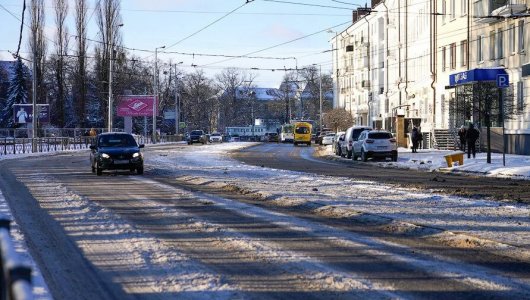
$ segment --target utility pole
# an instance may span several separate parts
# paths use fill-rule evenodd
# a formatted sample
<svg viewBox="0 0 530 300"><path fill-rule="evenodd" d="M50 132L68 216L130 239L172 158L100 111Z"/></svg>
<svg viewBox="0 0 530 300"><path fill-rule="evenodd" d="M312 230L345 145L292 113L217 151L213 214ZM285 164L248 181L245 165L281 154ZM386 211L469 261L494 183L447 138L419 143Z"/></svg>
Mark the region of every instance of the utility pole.
<svg viewBox="0 0 530 300"><path fill-rule="evenodd" d="M154 92L153 110L152 121L152 140L153 144L156 144L156 112L158 97L158 84L157 80L158 76L157 59L157 53L158 49L164 49L165 47L166 46L163 46L155 48L155 54L154 75L154 88L153 86Z"/></svg>
<svg viewBox="0 0 530 300"><path fill-rule="evenodd" d="M112 126L113 128L112 119L112 115L113 111L112 107L113 103L112 94L112 83L113 73L112 75L113 69L113 56L114 52L113 45L111 44L109 56L109 72L108 93L108 122L107 130L108 132L112 132Z"/></svg>
<svg viewBox="0 0 530 300"><path fill-rule="evenodd" d="M322 114L323 108L323 104L322 85L322 80L321 65L319 65L319 93L320 99L319 100L320 108L319 106L320 111L319 120L320 128L320 132L322 132L323 126L323 118Z"/></svg>
<svg viewBox="0 0 530 300"><path fill-rule="evenodd" d="M36 31L33 34L33 61L32 66L33 70L32 87L32 115L33 113L32 122L32 151L33 153L37 151L37 144L36 140L37 136L37 127L36 129L37 123L38 115L36 115L37 109L36 100L37 102L37 56L36 49L37 45L36 40Z"/></svg>

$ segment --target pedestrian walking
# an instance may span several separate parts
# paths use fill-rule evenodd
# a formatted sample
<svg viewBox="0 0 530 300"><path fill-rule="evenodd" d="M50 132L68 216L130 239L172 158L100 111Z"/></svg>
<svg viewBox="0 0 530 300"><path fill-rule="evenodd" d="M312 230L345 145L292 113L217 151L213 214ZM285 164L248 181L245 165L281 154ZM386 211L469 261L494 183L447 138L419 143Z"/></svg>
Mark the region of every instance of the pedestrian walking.
<svg viewBox="0 0 530 300"><path fill-rule="evenodd" d="M467 150L468 155L468 159L471 158L471 154L472 155L474 159L476 155L476 142L478 139L480 134L478 130L474 128L474 124L470 123L466 133Z"/></svg>
<svg viewBox="0 0 530 300"><path fill-rule="evenodd" d="M464 152L466 151L466 135L467 131L464 125L462 125L459 130L458 133L459 138L460 142L460 150Z"/></svg>
<svg viewBox="0 0 530 300"><path fill-rule="evenodd" d="M423 138L422 139L422 135L418 128L415 125L412 130L411 136L412 144L412 153L417 153L417 150L420 142Z"/></svg>

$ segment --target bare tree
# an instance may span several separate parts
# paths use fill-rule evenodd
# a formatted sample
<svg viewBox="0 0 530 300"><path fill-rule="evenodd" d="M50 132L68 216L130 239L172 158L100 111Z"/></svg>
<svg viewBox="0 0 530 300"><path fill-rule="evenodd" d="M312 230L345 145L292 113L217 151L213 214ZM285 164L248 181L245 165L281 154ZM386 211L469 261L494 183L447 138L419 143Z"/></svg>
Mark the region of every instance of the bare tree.
<svg viewBox="0 0 530 300"><path fill-rule="evenodd" d="M219 101L220 101L220 111L219 130L223 130L228 126L242 125L245 120L244 119L245 101L248 97L241 95L242 89L255 79L255 75L243 72L234 68L226 68L221 73L216 75L216 83L219 90L223 91Z"/></svg>
<svg viewBox="0 0 530 300"><path fill-rule="evenodd" d="M44 77L43 77L45 65L46 51L46 43L44 33L45 20L44 7L44 0L32 0L30 4L30 13L31 31L29 43L29 47L33 54L33 60L35 60L37 69L33 72L37 79L37 102L46 103L46 88L44 82Z"/></svg>
<svg viewBox="0 0 530 300"><path fill-rule="evenodd" d="M65 60L67 55L68 45L68 29L65 24L68 10L68 4L67 0L54 0L55 8L55 20L57 31L55 39L56 60L54 62L55 76L57 87L57 95L56 99L52 99L52 107L54 108L56 121L58 126L63 127L65 126L65 107L66 97L65 92L66 88L65 75Z"/></svg>
<svg viewBox="0 0 530 300"><path fill-rule="evenodd" d="M284 118L283 123L289 123L291 119L294 115L293 116L293 111L295 107L295 99L298 87L297 82L297 76L295 72L287 72L284 76L277 95L278 100L283 101L285 105Z"/></svg>
<svg viewBox="0 0 530 300"><path fill-rule="evenodd" d="M121 0L99 0L96 5L97 24L99 32L100 38L102 42L96 46L95 52L96 56L96 64L95 68L97 81L99 81L100 93L101 96L106 95L108 96L108 89L110 74L110 67L109 69L110 60L117 56L115 51L120 51L120 48L122 39L119 29L121 25L121 17L120 13L121 5ZM105 120L108 120L108 102L104 100L107 97L101 97L100 114L106 116Z"/></svg>
<svg viewBox="0 0 530 300"><path fill-rule="evenodd" d="M75 18L75 24L77 40L75 69L75 93L74 100L76 113L79 119L79 122L82 127L88 127L87 122L86 108L87 96L87 70L86 61L87 46L86 42L87 34L87 5L86 0L75 0L75 9L76 13Z"/></svg>
<svg viewBox="0 0 530 300"><path fill-rule="evenodd" d="M191 129L201 129L212 133L216 128L218 113L218 99L217 95L218 89L211 79L207 78L202 70L197 70L196 72L186 75L183 82L184 86L183 105L183 110L186 122Z"/></svg>
<svg viewBox="0 0 530 300"><path fill-rule="evenodd" d="M329 111L324 115L323 122L326 128L330 128L334 131L344 130L351 126L354 121L352 115L347 111L343 108L337 108Z"/></svg>

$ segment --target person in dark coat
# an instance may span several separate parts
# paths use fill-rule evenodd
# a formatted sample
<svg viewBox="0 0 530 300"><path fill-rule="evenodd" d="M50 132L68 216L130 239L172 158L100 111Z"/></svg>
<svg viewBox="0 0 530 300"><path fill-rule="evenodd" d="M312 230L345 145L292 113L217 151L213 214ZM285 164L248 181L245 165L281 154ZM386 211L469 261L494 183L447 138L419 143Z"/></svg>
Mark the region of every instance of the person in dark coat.
<svg viewBox="0 0 530 300"><path fill-rule="evenodd" d="M417 153L417 151L419 144L422 139L422 135L418 128L416 126L414 127L413 127L411 135L412 145L412 153Z"/></svg>
<svg viewBox="0 0 530 300"><path fill-rule="evenodd" d="M466 151L466 135L467 131L463 124L459 129L458 134L460 142L460 150L464 152Z"/></svg>
<svg viewBox="0 0 530 300"><path fill-rule="evenodd" d="M480 134L478 130L474 128L473 124L471 123L470 123L466 133L466 139L468 151L468 158L471 158L471 153L473 156L473 158L475 158L476 152L476 142L478 139Z"/></svg>

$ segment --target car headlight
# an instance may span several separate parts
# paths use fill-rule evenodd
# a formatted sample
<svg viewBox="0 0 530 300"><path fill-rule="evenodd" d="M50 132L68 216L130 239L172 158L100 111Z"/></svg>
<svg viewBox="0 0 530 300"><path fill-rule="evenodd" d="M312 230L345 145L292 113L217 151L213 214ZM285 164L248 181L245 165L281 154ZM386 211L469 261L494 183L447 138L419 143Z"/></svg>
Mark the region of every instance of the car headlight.
<svg viewBox="0 0 530 300"><path fill-rule="evenodd" d="M141 153L137 152L133 154L132 157L135 158L139 157L141 155L139 154Z"/></svg>
<svg viewBox="0 0 530 300"><path fill-rule="evenodd" d="M110 158L110 156L108 154L104 153L102 153L101 156L103 158Z"/></svg>

